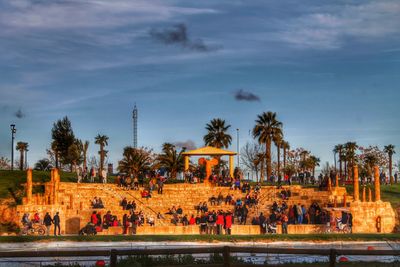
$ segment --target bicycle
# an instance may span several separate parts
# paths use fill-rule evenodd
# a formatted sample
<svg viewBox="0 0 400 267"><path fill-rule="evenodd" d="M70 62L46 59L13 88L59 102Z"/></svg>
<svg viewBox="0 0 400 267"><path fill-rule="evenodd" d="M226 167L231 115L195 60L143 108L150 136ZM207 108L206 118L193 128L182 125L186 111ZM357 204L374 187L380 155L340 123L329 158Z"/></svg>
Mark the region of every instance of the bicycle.
<svg viewBox="0 0 400 267"><path fill-rule="evenodd" d="M28 224L24 225L24 227L21 231L21 235L30 235L28 236L38 235L42 236L46 234L46 229L44 225L36 223L30 225Z"/></svg>

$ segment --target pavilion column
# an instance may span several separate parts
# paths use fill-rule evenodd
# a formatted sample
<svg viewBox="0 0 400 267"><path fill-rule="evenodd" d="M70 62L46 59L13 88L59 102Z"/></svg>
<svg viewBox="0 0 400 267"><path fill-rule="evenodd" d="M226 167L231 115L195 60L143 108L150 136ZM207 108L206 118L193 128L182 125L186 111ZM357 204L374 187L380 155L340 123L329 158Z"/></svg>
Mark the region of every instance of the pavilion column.
<svg viewBox="0 0 400 267"><path fill-rule="evenodd" d="M231 154L229 157L229 168L230 176L233 177L234 177L234 158Z"/></svg>
<svg viewBox="0 0 400 267"><path fill-rule="evenodd" d="M375 182L374 180L375 188L375 201L379 201L381 200L380 195L380 181L379 172L379 168L378 166L374 166L374 176Z"/></svg>
<svg viewBox="0 0 400 267"><path fill-rule="evenodd" d="M353 198L354 197L353 201L359 201L359 180L358 171L358 167L356 164L353 168L354 176L353 175L354 190L354 194Z"/></svg>
<svg viewBox="0 0 400 267"><path fill-rule="evenodd" d="M32 170L30 167L27 171L27 177L26 190L27 204L31 204L32 200Z"/></svg>
<svg viewBox="0 0 400 267"><path fill-rule="evenodd" d="M187 171L189 170L189 157L188 156L184 156L184 170Z"/></svg>

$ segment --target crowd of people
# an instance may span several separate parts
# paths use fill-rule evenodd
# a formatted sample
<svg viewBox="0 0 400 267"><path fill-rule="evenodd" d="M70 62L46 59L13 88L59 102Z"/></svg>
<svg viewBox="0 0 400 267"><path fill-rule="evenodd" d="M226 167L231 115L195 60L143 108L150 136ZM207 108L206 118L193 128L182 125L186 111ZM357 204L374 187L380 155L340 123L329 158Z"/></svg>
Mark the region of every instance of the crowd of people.
<svg viewBox="0 0 400 267"><path fill-rule="evenodd" d="M40 217L39 212L36 212L31 220L29 213L24 213L22 217L21 222L26 231L28 231L32 229L34 229L35 225L44 225L46 230L45 234L48 236L50 235L51 226L53 225L54 227L54 236L59 235L61 235L60 220L59 212L56 212L54 216L52 217L49 212L46 212L45 217L44 215L43 221Z"/></svg>

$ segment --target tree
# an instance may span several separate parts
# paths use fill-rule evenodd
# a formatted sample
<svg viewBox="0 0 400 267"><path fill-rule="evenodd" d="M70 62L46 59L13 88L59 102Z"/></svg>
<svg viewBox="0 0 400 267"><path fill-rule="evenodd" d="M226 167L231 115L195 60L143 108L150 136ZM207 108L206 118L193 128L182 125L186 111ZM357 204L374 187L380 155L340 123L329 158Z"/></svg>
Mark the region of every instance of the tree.
<svg viewBox="0 0 400 267"><path fill-rule="evenodd" d="M59 168L59 153L57 147L57 141L54 140L51 144L51 149L47 151L47 155L48 154L52 157L54 157L55 167L58 168Z"/></svg>
<svg viewBox="0 0 400 267"><path fill-rule="evenodd" d="M146 148L134 148L129 146L124 148L123 159L119 161L118 170L125 173L134 175L134 177L138 177L140 172L144 172L150 169L152 160L152 151Z"/></svg>
<svg viewBox="0 0 400 267"><path fill-rule="evenodd" d="M80 139L79 142L79 148L82 154L83 160L83 169L86 169L87 167L87 153L89 145L89 141L85 141L84 144Z"/></svg>
<svg viewBox="0 0 400 267"><path fill-rule="evenodd" d="M71 172L76 170L76 166L79 164L80 164L82 156L82 152L79 145L82 142L79 140L75 140L75 142L68 148L68 152L67 159L69 163L70 161L70 170Z"/></svg>
<svg viewBox="0 0 400 267"><path fill-rule="evenodd" d="M73 164L71 163L68 151L71 145L75 144L75 137L72 128L71 123L67 116L60 120L59 120L53 124L52 133L52 137L53 141L52 144L52 148L55 152L61 163L66 164Z"/></svg>
<svg viewBox="0 0 400 267"><path fill-rule="evenodd" d="M164 143L163 146L162 152L163 153L158 156L158 160L160 164L160 166L166 168L169 173L171 178L175 180L177 173L184 170L184 157L182 154L185 150L184 148L182 149L178 152L176 149L175 145L168 143Z"/></svg>
<svg viewBox="0 0 400 267"><path fill-rule="evenodd" d="M50 171L53 167L49 159L45 158L42 159L35 163L34 169L40 171Z"/></svg>
<svg viewBox="0 0 400 267"><path fill-rule="evenodd" d="M348 178L351 179L353 178L353 167L357 161L357 156L356 151L358 148L358 144L357 146L356 142L348 142L344 145L345 151L345 155L347 163L347 168L349 176Z"/></svg>
<svg viewBox="0 0 400 267"><path fill-rule="evenodd" d="M208 132L203 138L205 145L210 146L212 146L218 148L228 148L232 141L232 139L231 135L227 133L229 128L232 126L230 125L226 125L226 121L219 118L215 118L210 121L210 123L206 124L206 129Z"/></svg>
<svg viewBox="0 0 400 267"><path fill-rule="evenodd" d="M280 174L280 153L283 140L283 136L278 134L273 137L273 141L277 149L277 175L279 178Z"/></svg>
<svg viewBox="0 0 400 267"><path fill-rule="evenodd" d="M7 170L11 168L10 160L8 158L4 157L0 157L0 170Z"/></svg>
<svg viewBox="0 0 400 267"><path fill-rule="evenodd" d="M100 147L99 153L100 157L100 167L99 176L103 178L101 173L104 168L104 162L108 151L104 150L104 147L108 145L108 141L109 137L105 135L102 135L98 134L95 138L95 144L98 144Z"/></svg>
<svg viewBox="0 0 400 267"><path fill-rule="evenodd" d="M20 152L19 169L22 170L23 170L24 166L24 157L25 151L26 151L28 147L28 143L24 142L17 142L16 149L17 150Z"/></svg>
<svg viewBox="0 0 400 267"><path fill-rule="evenodd" d="M265 156L267 165L267 179L271 176L272 171L271 156L271 144L272 140L278 136L282 136L282 123L277 120L275 112L268 111L263 113L258 116L256 120L256 124L253 129L253 137L258 139L259 144L265 144L266 150Z"/></svg>
<svg viewBox="0 0 400 267"><path fill-rule="evenodd" d="M320 159L313 155L312 155L308 158L309 164L310 168L311 166L313 177L315 177L315 170L316 166L320 166L319 163L320 163Z"/></svg>
<svg viewBox="0 0 400 267"><path fill-rule="evenodd" d="M342 178L342 163L344 155L343 154L343 145L341 144L339 144L335 146L334 151L336 151L337 154L338 152L339 160L339 177ZM336 168L335 166L335 170L336 172Z"/></svg>
<svg viewBox="0 0 400 267"><path fill-rule="evenodd" d="M283 167L285 171L285 169L287 160L287 153L290 149L290 145L289 142L283 140L282 142L283 154ZM286 174L287 174L284 170L284 176Z"/></svg>
<svg viewBox="0 0 400 267"><path fill-rule="evenodd" d="M391 185L393 185L393 181L392 170L393 169L392 162L393 154L395 154L395 146L391 144L384 146L384 152L388 154L389 164L389 173L390 181ZM397 184L397 179L396 182Z"/></svg>
<svg viewBox="0 0 400 267"><path fill-rule="evenodd" d="M240 155L242 164L244 165L245 169L253 173L255 173L258 179L258 175L260 163L263 163L264 159L260 160L259 154L261 154L262 156L263 147L256 143L250 143L248 142L242 147Z"/></svg>

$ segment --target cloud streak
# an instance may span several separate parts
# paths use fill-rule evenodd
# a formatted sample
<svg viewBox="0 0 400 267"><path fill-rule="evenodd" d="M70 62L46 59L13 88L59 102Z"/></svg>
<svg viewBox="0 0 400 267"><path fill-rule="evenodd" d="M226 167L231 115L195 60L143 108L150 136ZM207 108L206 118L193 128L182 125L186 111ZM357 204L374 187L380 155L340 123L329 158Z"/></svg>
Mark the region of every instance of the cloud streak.
<svg viewBox="0 0 400 267"><path fill-rule="evenodd" d="M219 49L219 47L206 45L203 40L199 38L193 40L189 38L187 27L185 24L181 23L172 26L172 27L160 30L155 28L151 29L149 33L152 38L157 41L167 45L177 45L187 49L202 52L206 52L213 51Z"/></svg>
<svg viewBox="0 0 400 267"><path fill-rule="evenodd" d="M234 95L235 100L240 101L245 101L250 102L261 101L260 97L257 95L251 92L241 89L237 91L236 91Z"/></svg>
<svg viewBox="0 0 400 267"><path fill-rule="evenodd" d="M182 148L184 148L185 146L186 150L191 150L196 149L196 145L194 141L192 140L189 140L185 141L176 142L173 144L177 147Z"/></svg>

